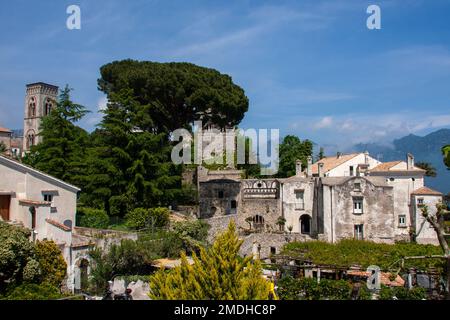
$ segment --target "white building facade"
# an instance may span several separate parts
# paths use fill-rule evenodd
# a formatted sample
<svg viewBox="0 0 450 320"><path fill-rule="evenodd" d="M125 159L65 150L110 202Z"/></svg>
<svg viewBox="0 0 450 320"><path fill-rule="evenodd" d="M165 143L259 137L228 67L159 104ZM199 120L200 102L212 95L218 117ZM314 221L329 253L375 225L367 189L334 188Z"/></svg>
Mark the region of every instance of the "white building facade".
<svg viewBox="0 0 450 320"><path fill-rule="evenodd" d="M68 266L67 289L74 291L75 277L80 256L84 255L89 244L80 242L74 234L77 198L77 193L81 190L76 187L4 156L0 156L0 219L32 230L32 241L41 240L53 240L59 247Z"/></svg>

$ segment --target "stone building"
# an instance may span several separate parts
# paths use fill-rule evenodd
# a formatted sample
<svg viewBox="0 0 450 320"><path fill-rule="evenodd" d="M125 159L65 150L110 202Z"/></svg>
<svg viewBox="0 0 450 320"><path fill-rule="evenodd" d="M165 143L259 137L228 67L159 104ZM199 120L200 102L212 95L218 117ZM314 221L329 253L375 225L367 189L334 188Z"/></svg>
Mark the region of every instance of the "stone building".
<svg viewBox="0 0 450 320"><path fill-rule="evenodd" d="M11 154L11 149L12 135L12 131L6 128L4 128L0 126L0 144L4 145L4 146L6 149L5 153L9 155Z"/></svg>
<svg viewBox="0 0 450 320"><path fill-rule="evenodd" d="M427 243L438 244L437 237L433 230L420 214L420 205L427 204L431 213L435 213L435 205L442 200L442 193L424 187L424 170L414 166L414 157L408 153L406 161L398 161L390 163L382 163L366 153L346 155L338 154L334 157L327 157L313 164L311 157L306 168L301 168L301 163L297 162L295 176L283 179L244 179L234 170L209 171L199 166L198 181L200 206L199 217L208 220L212 226L211 231L212 236L226 227L230 220L234 220L244 239L242 254L254 254L255 243L261 247L261 256L266 257L271 253L278 252L283 244L294 239L301 241L315 239L333 242L348 238L362 239L392 244L396 241L410 241L414 233L417 243Z"/></svg>
<svg viewBox="0 0 450 320"><path fill-rule="evenodd" d="M43 117L47 116L56 105L58 91L58 87L53 85L47 84L42 82L39 82L26 85L25 107L24 112L23 151L26 152L30 150L31 146L38 144L42 139L39 135L39 128Z"/></svg>

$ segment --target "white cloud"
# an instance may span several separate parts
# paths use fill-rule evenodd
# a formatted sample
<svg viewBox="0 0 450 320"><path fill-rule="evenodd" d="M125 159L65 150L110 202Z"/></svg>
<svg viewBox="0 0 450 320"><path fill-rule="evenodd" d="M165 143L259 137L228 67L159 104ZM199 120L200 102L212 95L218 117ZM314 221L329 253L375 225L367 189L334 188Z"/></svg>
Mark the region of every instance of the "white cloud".
<svg viewBox="0 0 450 320"><path fill-rule="evenodd" d="M315 116L303 117L289 124L289 127L291 132L303 137L307 137L322 145L332 145L341 150L345 150L358 143L370 143L389 144L395 139L411 134L425 134L443 127L450 127L450 115L444 114L437 114L431 115L422 113L412 112L409 114L402 114L398 113L388 114L364 115L360 114L350 114L335 116L313 117Z"/></svg>
<svg viewBox="0 0 450 320"><path fill-rule="evenodd" d="M333 123L333 118L329 116L325 116L327 117L324 117L318 122L314 125L314 128L317 129L321 129L331 127Z"/></svg>
<svg viewBox="0 0 450 320"><path fill-rule="evenodd" d="M86 120L86 123L90 126L94 126L98 124L102 119L104 114L101 112L105 110L107 106L108 100L106 96L103 96L97 100L97 108L94 112L90 113Z"/></svg>
<svg viewBox="0 0 450 320"><path fill-rule="evenodd" d="M258 7L242 17L233 19L233 12L224 12L226 11L206 13L202 12L204 16L193 23L183 28L177 37L178 41L177 46L169 55L176 57L183 57L196 55L213 54L222 53L225 49L249 45L251 41L264 38L264 36L282 26L295 21L295 28L305 31L319 30L327 27L331 21L330 16L319 12L317 14L315 9L301 11L285 6L275 6L271 5ZM188 42L180 46L179 44L184 38ZM202 39L194 42L190 39Z"/></svg>
<svg viewBox="0 0 450 320"><path fill-rule="evenodd" d="M102 97L98 100L97 105L99 111L101 111L105 110L107 106L108 100L106 96Z"/></svg>

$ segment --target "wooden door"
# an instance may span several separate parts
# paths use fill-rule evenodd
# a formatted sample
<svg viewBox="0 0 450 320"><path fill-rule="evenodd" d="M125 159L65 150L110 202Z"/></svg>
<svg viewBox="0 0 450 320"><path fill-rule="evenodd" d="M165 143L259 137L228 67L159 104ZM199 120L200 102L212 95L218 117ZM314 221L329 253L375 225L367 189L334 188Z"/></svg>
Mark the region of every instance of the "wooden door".
<svg viewBox="0 0 450 320"><path fill-rule="evenodd" d="M8 195L0 195L0 214L1 218L5 221L8 221L9 219L10 207L10 196Z"/></svg>

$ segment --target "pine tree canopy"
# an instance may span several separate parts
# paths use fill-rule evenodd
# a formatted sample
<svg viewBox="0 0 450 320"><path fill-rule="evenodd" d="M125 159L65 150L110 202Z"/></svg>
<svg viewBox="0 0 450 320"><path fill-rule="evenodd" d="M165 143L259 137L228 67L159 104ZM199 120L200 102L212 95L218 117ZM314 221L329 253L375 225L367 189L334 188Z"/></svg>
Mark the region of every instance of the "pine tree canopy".
<svg viewBox="0 0 450 320"><path fill-rule="evenodd" d="M220 73L216 70L198 66L190 63L161 63L146 61L124 60L110 63L100 67L101 77L98 81L99 87L110 98L114 93L118 93L124 90L131 90L133 98L138 103L136 111L137 118L143 125L140 129L147 130L154 130L158 132L170 132L179 128L187 128L194 120L199 120L201 116L207 114L205 120L221 127L237 125L243 118L249 103L243 89L234 84L230 76Z"/></svg>

